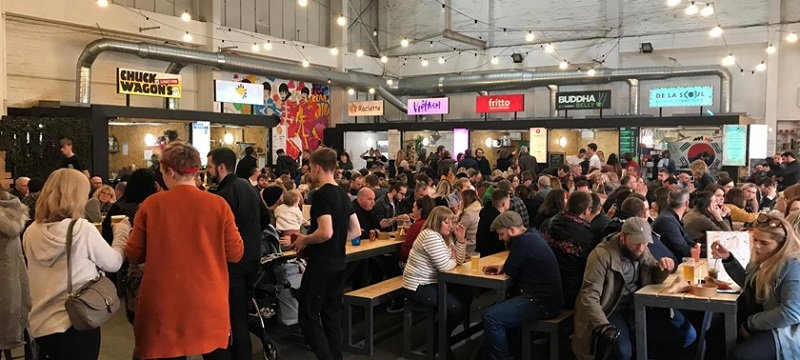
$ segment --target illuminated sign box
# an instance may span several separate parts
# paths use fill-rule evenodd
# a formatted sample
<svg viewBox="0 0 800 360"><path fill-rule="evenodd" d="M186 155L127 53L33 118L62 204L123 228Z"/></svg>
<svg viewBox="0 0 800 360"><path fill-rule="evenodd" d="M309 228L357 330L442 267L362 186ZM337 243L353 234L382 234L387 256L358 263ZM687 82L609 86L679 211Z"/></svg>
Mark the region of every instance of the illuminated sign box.
<svg viewBox="0 0 800 360"><path fill-rule="evenodd" d="M264 105L264 89L263 85L240 82L218 80L214 80L214 101L224 103L246 104L255 105Z"/></svg>
<svg viewBox="0 0 800 360"><path fill-rule="evenodd" d="M384 115L384 100L378 100L376 101L370 101L350 102L348 105L348 116L380 116Z"/></svg>
<svg viewBox="0 0 800 360"><path fill-rule="evenodd" d="M677 87L655 88L650 90L649 101L649 106L653 108L670 107L690 107L709 106L713 105L713 86L693 86L691 87Z"/></svg>
<svg viewBox="0 0 800 360"><path fill-rule="evenodd" d="M524 94L509 94L505 95L494 95L480 96L476 97L476 112L479 113L515 112L519 112L524 110Z"/></svg>
<svg viewBox="0 0 800 360"><path fill-rule="evenodd" d="M117 86L117 93L129 95L138 95L169 98L181 98L182 94L182 84L180 75L129 69L117 68L116 84Z"/></svg>
<svg viewBox="0 0 800 360"><path fill-rule="evenodd" d="M424 115L449 114L449 97L441 97L439 98L433 98L411 99L408 100L408 115Z"/></svg>

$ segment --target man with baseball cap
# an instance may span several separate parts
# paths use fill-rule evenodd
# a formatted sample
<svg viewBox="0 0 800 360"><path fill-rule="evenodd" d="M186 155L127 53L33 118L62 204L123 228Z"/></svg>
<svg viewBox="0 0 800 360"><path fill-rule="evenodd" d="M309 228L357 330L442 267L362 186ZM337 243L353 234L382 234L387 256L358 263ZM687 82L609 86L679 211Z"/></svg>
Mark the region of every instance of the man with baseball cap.
<svg viewBox="0 0 800 360"><path fill-rule="evenodd" d="M666 256L656 261L647 247L652 240L651 227L645 219L638 217L630 217L623 223L621 231L600 244L589 254L582 287L575 304L575 330L572 342L573 351L579 360L586 360L596 358L633 359L635 337L633 301L634 293L643 286L662 283L675 267L674 261ZM667 309L647 309L647 327L651 334L659 334L647 340L652 344L652 353L662 354L667 358L677 358L683 348L688 347L696 338L696 332L679 311Z"/></svg>
<svg viewBox="0 0 800 360"><path fill-rule="evenodd" d="M506 273L517 287L512 297L487 309L483 316L483 326L492 359L512 359L507 333L508 328L517 328L524 324L552 318L558 315L563 303L560 274L557 261L553 252L536 229L525 227L522 217L514 211L505 211L494 219L491 225L491 231L496 231L500 239L506 243L510 251L504 265L484 267L486 274L499 274ZM515 344L520 344L519 339L515 339ZM520 346L514 346L518 352Z"/></svg>

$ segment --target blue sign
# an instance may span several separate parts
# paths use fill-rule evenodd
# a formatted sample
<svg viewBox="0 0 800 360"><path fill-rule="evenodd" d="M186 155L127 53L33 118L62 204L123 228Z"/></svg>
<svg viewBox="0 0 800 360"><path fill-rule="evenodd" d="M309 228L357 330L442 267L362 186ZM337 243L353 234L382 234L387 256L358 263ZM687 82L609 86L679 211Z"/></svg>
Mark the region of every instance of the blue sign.
<svg viewBox="0 0 800 360"><path fill-rule="evenodd" d="M713 103L713 90L712 86L693 86L691 87L681 87L655 88L650 90L649 102L649 106L653 108L670 107L688 107L711 106Z"/></svg>

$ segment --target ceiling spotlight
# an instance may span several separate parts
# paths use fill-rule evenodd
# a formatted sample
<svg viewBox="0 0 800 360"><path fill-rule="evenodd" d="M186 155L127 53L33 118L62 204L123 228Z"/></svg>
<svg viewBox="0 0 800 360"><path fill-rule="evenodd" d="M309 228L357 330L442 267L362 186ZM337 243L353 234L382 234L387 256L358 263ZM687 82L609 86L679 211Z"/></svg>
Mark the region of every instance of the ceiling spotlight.
<svg viewBox="0 0 800 360"><path fill-rule="evenodd" d="M97 5L100 7L108 7L109 5L109 4L108 0L97 0Z"/></svg>
<svg viewBox="0 0 800 360"><path fill-rule="evenodd" d="M189 32L185 32L185 34L183 36L183 41L186 42L191 42L192 40L192 36Z"/></svg>
<svg viewBox="0 0 800 360"><path fill-rule="evenodd" d="M421 64L424 67L428 66L428 64L429 64L427 59L422 59Z"/></svg>
<svg viewBox="0 0 800 360"><path fill-rule="evenodd" d="M596 70L592 68L591 68L587 71L587 75L590 76L594 76L596 74Z"/></svg>
<svg viewBox="0 0 800 360"><path fill-rule="evenodd" d="M672 7L674 7L680 4L681 0L667 0L667 6Z"/></svg>
<svg viewBox="0 0 800 360"><path fill-rule="evenodd" d="M531 42L535 40L535 36L530 30L526 36L526 41Z"/></svg>
<svg viewBox="0 0 800 360"><path fill-rule="evenodd" d="M555 50L554 46L552 44L548 43L548 44L544 46L544 49L546 53L553 53Z"/></svg>
<svg viewBox="0 0 800 360"><path fill-rule="evenodd" d="M347 91L348 95L354 95L355 91L354 89L350 88Z"/></svg>
<svg viewBox="0 0 800 360"><path fill-rule="evenodd" d="M559 64L559 68L562 70L564 70L568 68L569 67L569 63L565 60L564 60Z"/></svg>
<svg viewBox="0 0 800 360"><path fill-rule="evenodd" d="M734 65L736 61L734 55L729 53L729 54L722 59L722 65L725 66L730 66Z"/></svg>
<svg viewBox="0 0 800 360"><path fill-rule="evenodd" d="M765 63L763 61L755 67L755 70L761 72L765 71L767 67Z"/></svg>
<svg viewBox="0 0 800 360"><path fill-rule="evenodd" d="M513 62L516 63L522 63L524 59L523 55L520 53L513 53L511 56Z"/></svg>
<svg viewBox="0 0 800 360"><path fill-rule="evenodd" d="M306 68L310 66L310 62L306 59L305 58L302 62L302 66Z"/></svg>
<svg viewBox="0 0 800 360"><path fill-rule="evenodd" d="M306 7L308 4L308 0L298 0L298 5L302 7Z"/></svg>
<svg viewBox="0 0 800 360"><path fill-rule="evenodd" d="M765 50L767 54L773 54L775 53L777 49L775 48L773 44L769 44L769 45Z"/></svg>
<svg viewBox="0 0 800 360"><path fill-rule="evenodd" d="M445 62L445 61L444 57L440 57L438 60L439 64L444 64Z"/></svg>
<svg viewBox="0 0 800 360"><path fill-rule="evenodd" d="M401 43L400 41L402 47L408 47L409 45L409 41L408 39L404 37L401 41Z"/></svg>
<svg viewBox="0 0 800 360"><path fill-rule="evenodd" d="M337 20L337 24L340 26L345 26L347 22L346 18L342 15L340 15Z"/></svg>
<svg viewBox="0 0 800 360"><path fill-rule="evenodd" d="M700 11L700 15L704 17L708 17L714 14L714 9L712 4L710 3L709 3Z"/></svg>
<svg viewBox="0 0 800 360"><path fill-rule="evenodd" d="M380 57L380 61L383 63L387 63L388 61L388 57L384 55Z"/></svg>
<svg viewBox="0 0 800 360"><path fill-rule="evenodd" d="M368 94L373 94L375 93L375 89L373 88L369 88L368 92L370 93Z"/></svg>
<svg viewBox="0 0 800 360"><path fill-rule="evenodd" d="M499 62L499 58L498 60L497 56L495 56L489 61L493 64L498 64Z"/></svg>
<svg viewBox="0 0 800 360"><path fill-rule="evenodd" d="M272 49L272 45L270 41L269 40L263 44L263 46L264 50L269 51Z"/></svg>
<svg viewBox="0 0 800 360"><path fill-rule="evenodd" d="M641 53L652 53L654 49L651 42L643 42L642 44L641 42L640 49Z"/></svg>
<svg viewBox="0 0 800 360"><path fill-rule="evenodd" d="M338 48L334 47L330 48L330 53L333 55L337 55L339 52Z"/></svg>
<svg viewBox="0 0 800 360"><path fill-rule="evenodd" d="M260 46L256 43L254 43L251 48L253 52L258 52L260 48Z"/></svg>
<svg viewBox="0 0 800 360"><path fill-rule="evenodd" d="M184 22L188 22L192 20L190 13L189 14L188 10L185 10L183 14L182 12L181 18Z"/></svg>
<svg viewBox="0 0 800 360"><path fill-rule="evenodd" d="M694 15L698 13L699 12L699 8L698 7L695 3L696 2L692 1L689 6L685 9L685 14L688 15Z"/></svg>
<svg viewBox="0 0 800 360"><path fill-rule="evenodd" d="M786 36L786 41L793 43L798 41L798 35L794 32L793 32Z"/></svg>
<svg viewBox="0 0 800 360"><path fill-rule="evenodd" d="M722 28L718 25L717 25L709 31L709 35L713 38L717 38L721 36L723 32Z"/></svg>
<svg viewBox="0 0 800 360"><path fill-rule="evenodd" d="M393 79L387 79L386 82L388 85L392 85L393 83Z"/></svg>
<svg viewBox="0 0 800 360"><path fill-rule="evenodd" d="M357 48L356 54L359 58L360 57L364 55L364 50L360 48L358 50Z"/></svg>
<svg viewBox="0 0 800 360"><path fill-rule="evenodd" d="M441 13L445 13L446 9L446 4L442 3L444 4L441 4Z"/></svg>

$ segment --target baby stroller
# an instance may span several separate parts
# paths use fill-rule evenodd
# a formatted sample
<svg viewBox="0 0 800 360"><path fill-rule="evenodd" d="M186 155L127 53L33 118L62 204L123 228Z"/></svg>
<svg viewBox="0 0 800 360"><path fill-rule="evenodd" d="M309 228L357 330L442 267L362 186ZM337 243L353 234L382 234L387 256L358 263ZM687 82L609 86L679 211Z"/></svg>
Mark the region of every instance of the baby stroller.
<svg viewBox="0 0 800 360"><path fill-rule="evenodd" d="M274 340L290 336L297 332L297 313L298 307L295 293L299 287L302 277L301 270L304 266L303 260L297 259L293 256L286 256L282 254L277 231L271 225L261 234L261 245L262 255L259 268L253 288L253 294L248 322L250 331L258 337L262 344L262 353L265 360L278 360L280 353L279 349Z"/></svg>

